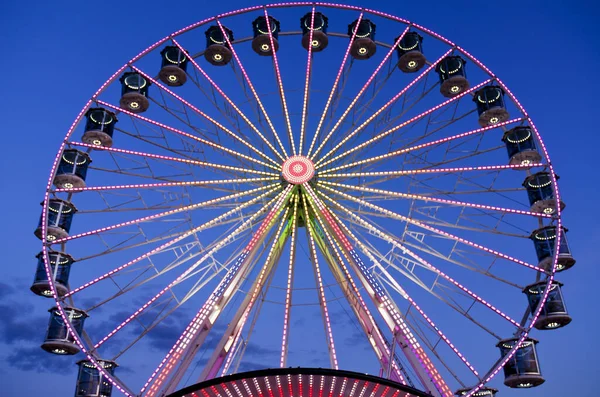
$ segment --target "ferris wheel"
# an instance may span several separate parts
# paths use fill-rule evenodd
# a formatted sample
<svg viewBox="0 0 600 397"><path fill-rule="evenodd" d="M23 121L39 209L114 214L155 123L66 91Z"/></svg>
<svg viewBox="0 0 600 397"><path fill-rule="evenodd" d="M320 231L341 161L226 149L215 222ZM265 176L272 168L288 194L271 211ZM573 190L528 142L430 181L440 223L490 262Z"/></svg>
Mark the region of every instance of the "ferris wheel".
<svg viewBox="0 0 600 397"><path fill-rule="evenodd" d="M503 371L503 384L511 388L539 387L544 381L536 346L547 331L566 326L570 321L557 275L575 265L560 215L565 206L558 193L557 176L540 135L527 112L504 83L465 49L426 28L395 16L359 7L325 3L295 2L245 8L205 19L154 43L113 74L88 101L71 126L52 165L36 235L42 242L32 292L55 300L42 348L52 354L81 356L74 396L110 396L114 392L130 396L278 397L305 396L494 396L498 391L494 376Z"/></svg>

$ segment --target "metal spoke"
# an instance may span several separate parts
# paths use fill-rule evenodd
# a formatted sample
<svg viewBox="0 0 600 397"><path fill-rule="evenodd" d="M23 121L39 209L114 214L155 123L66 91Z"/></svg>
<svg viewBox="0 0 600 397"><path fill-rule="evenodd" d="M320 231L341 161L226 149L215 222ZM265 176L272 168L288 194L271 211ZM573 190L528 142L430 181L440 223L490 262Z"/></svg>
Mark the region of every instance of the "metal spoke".
<svg viewBox="0 0 600 397"><path fill-rule="evenodd" d="M308 51L306 73L303 103L301 121L298 154L302 156L306 124L310 91L310 82L312 71L312 58L313 54L312 50L313 46L312 44L313 40L314 27L315 7L313 6L311 10L311 19L309 32Z"/></svg>
<svg viewBox="0 0 600 397"><path fill-rule="evenodd" d="M271 172L260 171L247 168L243 168L224 165L182 158L173 157L147 153L111 147L112 148L103 148L102 150L109 152L126 154L138 156L145 158L149 158L177 162L192 165L218 169L232 171L239 173L246 174L246 173L271 176L278 176L278 174ZM68 145L90 148L95 148L97 146L80 142L69 142Z"/></svg>
<svg viewBox="0 0 600 397"><path fill-rule="evenodd" d="M289 199L294 186L290 185L264 208L272 207L271 211L266 215L258 230L254 235L236 264L218 286L208 300L199 311L175 344L167 354L141 389L140 394L145 392L148 397L155 396L175 368L181 358L188 363L195 355L194 349L189 350L190 346L199 346L198 343L190 344L194 339L205 337L207 332L199 332L209 329L214 322L210 321L210 326L204 323L212 317L216 317L220 312L220 308L215 309L221 300L230 298L236 285L240 280L245 268L246 259L252 257L265 234L271 227L272 222ZM167 389L176 387L184 371L179 371L167 385Z"/></svg>

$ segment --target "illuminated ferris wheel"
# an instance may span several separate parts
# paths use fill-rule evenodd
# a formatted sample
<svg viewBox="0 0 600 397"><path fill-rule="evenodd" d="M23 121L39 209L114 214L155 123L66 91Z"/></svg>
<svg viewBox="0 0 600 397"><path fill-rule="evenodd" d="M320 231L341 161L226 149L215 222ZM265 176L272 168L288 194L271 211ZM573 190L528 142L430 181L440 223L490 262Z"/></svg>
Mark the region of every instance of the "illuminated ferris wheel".
<svg viewBox="0 0 600 397"><path fill-rule="evenodd" d="M383 12L336 4L301 2L251 7L202 20L155 43L121 68L93 95L71 126L52 165L36 236L42 240L32 292L55 300L42 348L52 354L81 356L75 396L109 396L115 391L130 396L278 397L331 396L494 396L498 391L492 378L502 370L506 387L531 388L544 383L534 337L571 322L556 275L574 265L560 214L564 207L558 193L557 177L540 136L529 115L499 78L464 49L426 28ZM257 343L268 348L257 354Z"/></svg>

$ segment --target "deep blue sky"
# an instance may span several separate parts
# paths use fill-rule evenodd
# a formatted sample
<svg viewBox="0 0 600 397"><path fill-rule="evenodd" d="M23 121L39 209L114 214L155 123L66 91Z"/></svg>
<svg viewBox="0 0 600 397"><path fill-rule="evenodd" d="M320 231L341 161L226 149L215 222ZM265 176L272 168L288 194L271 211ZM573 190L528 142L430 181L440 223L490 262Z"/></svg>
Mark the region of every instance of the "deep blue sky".
<svg viewBox="0 0 600 397"><path fill-rule="evenodd" d="M213 2L203 1L124 3L112 0L101 2L5 2L0 5L1 67L3 79L0 100L4 154L1 161L4 177L2 238L4 249L0 294L3 319L0 323L0 376L5 396L28 395L42 391L48 397L70 395L73 389L74 368L45 368L44 356L37 346L43 337L48 302L34 296L27 290L35 268L34 256L39 250L39 241L33 236L50 164L66 131L86 100L115 70L141 50L169 33L203 18L255 3L246 1ZM533 396L596 395L597 356L600 352L596 330L599 325L594 292L597 288L598 273L596 248L600 242L596 196L600 193L595 162L599 145L597 115L598 70L600 66L600 29L597 24L600 12L596 4L582 1L511 1L498 2L465 1L393 2L368 2L369 6L415 21L449 38L476 56L504 80L531 114L541 132L560 178L561 193L567 205L564 217L572 250L578 262L572 271L560 275L573 323L560 331L544 334L539 349L547 382L542 388L529 391L502 390L501 396ZM363 1L346 1L350 4L367 4ZM10 355L19 351L18 360Z"/></svg>

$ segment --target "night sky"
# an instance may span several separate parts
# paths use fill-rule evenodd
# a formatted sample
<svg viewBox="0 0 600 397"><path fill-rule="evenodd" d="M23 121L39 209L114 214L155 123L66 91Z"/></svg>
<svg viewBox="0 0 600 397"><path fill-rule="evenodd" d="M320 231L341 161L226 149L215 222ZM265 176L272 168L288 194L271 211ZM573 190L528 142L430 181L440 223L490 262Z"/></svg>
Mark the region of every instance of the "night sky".
<svg viewBox="0 0 600 397"><path fill-rule="evenodd" d="M4 396L42 395L53 397L72 396L76 374L73 357L54 357L40 349L47 323L47 310L52 303L29 292L41 243L32 235L36 225L51 163L68 128L87 100L110 75L141 50L174 31L206 17L253 4L247 1L212 2L200 1L123 3L112 0L101 2L79 2L67 0L59 2L4 3L0 5L0 21L3 82L0 99L4 124L2 130L5 153L1 159L4 176L2 240L4 244L4 264L0 281L0 305L3 318L0 322L0 378ZM507 84L532 117L541 133L560 179L561 196L567 207L562 215L577 265L559 276L573 322L564 329L534 334L540 341L538 351L546 383L537 389L513 390L503 387L499 396L596 396L599 347L596 329L599 324L593 296L599 279L594 251L600 240L596 195L600 194L595 168L599 140L596 123L595 92L599 87L595 72L600 66L600 47L599 8L592 1L490 1L370 2L346 0L348 4L365 5L414 21L452 40L477 57ZM258 366L265 356L276 360L279 352L257 342L246 352ZM172 332L159 333L149 342L159 350L172 346ZM342 333L341 349L353 349L355 332ZM188 321L175 315L167 325L181 325ZM360 355L342 354L353 367L352 360L360 360ZM121 319L123 313L102 313L108 318ZM500 374L493 385L501 386ZM299 321L294 324L301 328L307 324ZM312 355L311 349L297 354ZM125 375L131 369L120 368Z"/></svg>

